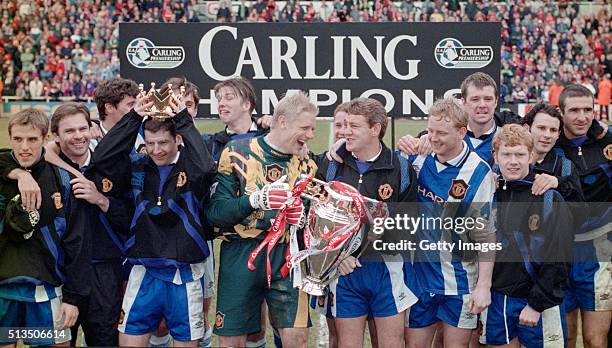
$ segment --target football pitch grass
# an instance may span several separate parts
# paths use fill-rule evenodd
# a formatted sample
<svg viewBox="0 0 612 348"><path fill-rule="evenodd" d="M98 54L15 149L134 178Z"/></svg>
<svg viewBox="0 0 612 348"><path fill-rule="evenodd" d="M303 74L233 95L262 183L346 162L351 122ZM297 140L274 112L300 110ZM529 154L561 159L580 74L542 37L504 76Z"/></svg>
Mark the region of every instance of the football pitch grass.
<svg viewBox="0 0 612 348"><path fill-rule="evenodd" d="M308 143L309 149L315 153L320 153L327 150L333 138L333 123L329 120L318 120L316 126L314 139ZM309 331L309 347L327 347L327 341L320 342L320 335L328 329L320 325L324 325L325 319L319 317L318 313L310 310L313 327ZM426 127L426 121L402 120L395 121L395 144L404 134L410 134L415 135ZM223 124L217 120L196 120L197 128L202 132L213 133L223 129ZM7 129L8 121L8 117L0 117L0 129L3 133L0 137L0 147L3 148L9 147L9 141ZM391 122L389 122L384 140L385 144L390 147L391 146L392 132ZM268 322L266 333L267 335L267 347L274 347L272 330ZM215 319L216 296L214 296L209 315L209 322L213 324ZM218 260L220 240L214 241L215 259ZM364 347L371 347L368 331L366 327L366 333L364 337ZM579 329L577 347L582 348L582 343L579 324ZM213 335L213 347L218 345L218 338ZM17 347L24 347L20 343ZM218 261L215 266L218 267Z"/></svg>

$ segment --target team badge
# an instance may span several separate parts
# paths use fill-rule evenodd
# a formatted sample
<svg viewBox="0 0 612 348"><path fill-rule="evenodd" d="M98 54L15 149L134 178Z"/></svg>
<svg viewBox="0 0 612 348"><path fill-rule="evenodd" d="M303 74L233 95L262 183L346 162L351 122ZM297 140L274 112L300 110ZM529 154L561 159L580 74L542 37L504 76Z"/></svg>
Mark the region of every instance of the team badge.
<svg viewBox="0 0 612 348"><path fill-rule="evenodd" d="M224 327L224 320L225 314L221 313L222 312L218 312L216 313L215 322L215 328L219 329Z"/></svg>
<svg viewBox="0 0 612 348"><path fill-rule="evenodd" d="M539 228L540 224L540 216L536 214L534 214L530 216L528 220L528 227L530 231L535 231Z"/></svg>
<svg viewBox="0 0 612 348"><path fill-rule="evenodd" d="M390 184L384 184L379 186L378 193L380 197L382 200L386 200L390 198L391 197L393 193L393 189Z"/></svg>
<svg viewBox="0 0 612 348"><path fill-rule="evenodd" d="M102 178L102 189L103 193L107 193L111 191L113 187L113 183L108 178L104 178L103 180Z"/></svg>
<svg viewBox="0 0 612 348"><path fill-rule="evenodd" d="M63 206L61 194L58 192L54 193L51 196L52 199L56 209L61 209Z"/></svg>
<svg viewBox="0 0 612 348"><path fill-rule="evenodd" d="M176 187L182 187L186 184L187 180L187 177L185 172L181 171L178 176L177 181Z"/></svg>
<svg viewBox="0 0 612 348"><path fill-rule="evenodd" d="M452 197L460 200L464 198L465 198L468 189L471 186L462 179L453 179L451 188L448 193Z"/></svg>
<svg viewBox="0 0 612 348"><path fill-rule="evenodd" d="M609 144L604 148L603 153L604 157L608 160L612 160L612 144Z"/></svg>
<svg viewBox="0 0 612 348"><path fill-rule="evenodd" d="M267 165L265 166L266 172L266 180L269 182L274 182L278 180L282 175L283 171L281 166L277 164L270 164L272 165Z"/></svg>

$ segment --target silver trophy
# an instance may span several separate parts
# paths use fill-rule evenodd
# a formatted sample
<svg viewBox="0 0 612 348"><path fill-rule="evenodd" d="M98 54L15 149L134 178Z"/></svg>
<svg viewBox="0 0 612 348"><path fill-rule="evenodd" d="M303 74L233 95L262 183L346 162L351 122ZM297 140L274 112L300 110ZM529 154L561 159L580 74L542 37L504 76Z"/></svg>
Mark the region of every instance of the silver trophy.
<svg viewBox="0 0 612 348"><path fill-rule="evenodd" d="M314 179L301 196L311 200L311 204L304 233L304 241L306 248L292 257L292 263L299 268L299 262L305 262L304 274L301 279L300 290L314 296L322 296L326 286L340 275L338 267L343 258L349 256L358 250L367 234L366 224L363 223L371 213L373 208L384 203L362 197L355 188L345 183L334 181L328 183Z"/></svg>

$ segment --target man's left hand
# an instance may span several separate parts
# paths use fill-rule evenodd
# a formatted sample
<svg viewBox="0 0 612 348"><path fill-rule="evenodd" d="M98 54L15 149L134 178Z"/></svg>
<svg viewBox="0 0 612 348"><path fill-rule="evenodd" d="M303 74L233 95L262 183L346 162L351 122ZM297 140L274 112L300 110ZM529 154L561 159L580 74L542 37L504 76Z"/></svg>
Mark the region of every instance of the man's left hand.
<svg viewBox="0 0 612 348"><path fill-rule="evenodd" d="M268 129L271 127L272 120L273 116L269 115L263 115L263 116L256 120L257 125L258 125L263 128Z"/></svg>
<svg viewBox="0 0 612 348"><path fill-rule="evenodd" d="M286 221L288 224L297 226L298 228L302 228L304 225L306 220L305 217L305 208L301 199L296 197L291 203L286 205Z"/></svg>
<svg viewBox="0 0 612 348"><path fill-rule="evenodd" d="M546 174L536 174L532 187L532 194L537 195L542 195L548 190L552 188L553 189L558 187L558 179L554 176Z"/></svg>
<svg viewBox="0 0 612 348"><path fill-rule="evenodd" d="M490 305L491 301L491 295L490 288L481 286L481 287L477 286L474 290L470 295L468 306L469 309L472 314L479 314Z"/></svg>
<svg viewBox="0 0 612 348"><path fill-rule="evenodd" d="M79 312L78 308L75 306L64 302L61 305L60 311L60 315L63 319L63 323L61 329L66 329L71 327L75 325Z"/></svg>
<svg viewBox="0 0 612 348"><path fill-rule="evenodd" d="M94 183L86 178L75 178L70 181L74 195L78 199L82 199L93 205L99 206L103 211L108 211L108 199L98 191Z"/></svg>
<svg viewBox="0 0 612 348"><path fill-rule="evenodd" d="M532 308L528 305L526 305L521 312L519 316L519 323L526 326L532 327L537 326L538 323L540 319L541 313L538 312Z"/></svg>

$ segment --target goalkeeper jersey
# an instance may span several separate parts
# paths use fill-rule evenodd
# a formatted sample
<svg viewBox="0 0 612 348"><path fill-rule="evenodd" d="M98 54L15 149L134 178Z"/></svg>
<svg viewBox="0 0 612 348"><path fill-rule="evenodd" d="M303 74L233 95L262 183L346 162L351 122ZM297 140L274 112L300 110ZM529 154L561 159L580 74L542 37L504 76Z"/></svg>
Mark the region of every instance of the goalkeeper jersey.
<svg viewBox="0 0 612 348"><path fill-rule="evenodd" d="M301 161L298 156L283 153L275 149L265 140L265 135L253 138L230 141L221 154L218 166L218 172L213 186L211 190L211 199L206 210L207 218L216 226L220 227L221 233L226 239L239 238L249 238L264 239L273 219L277 215L277 210L262 211L253 209L250 204L248 196L265 185L273 182L285 175L291 189L299 179L301 175L314 176L318 167L310 156Z"/></svg>

